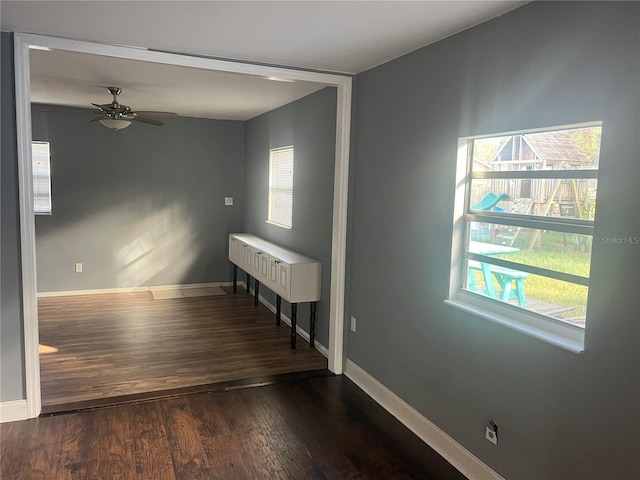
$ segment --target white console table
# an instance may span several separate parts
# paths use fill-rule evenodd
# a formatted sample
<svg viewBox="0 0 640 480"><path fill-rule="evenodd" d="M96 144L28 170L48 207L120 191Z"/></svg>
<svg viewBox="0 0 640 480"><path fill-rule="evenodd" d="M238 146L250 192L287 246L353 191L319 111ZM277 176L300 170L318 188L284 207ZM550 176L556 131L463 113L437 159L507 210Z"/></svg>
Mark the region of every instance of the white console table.
<svg viewBox="0 0 640 480"><path fill-rule="evenodd" d="M259 289L261 283L277 295L276 306L276 325L280 326L281 304L282 297L291 304L291 348L296 349L297 304L301 302L310 302L311 306L310 333L310 347L314 347L315 331L316 303L321 297L321 263L318 261L264 240L257 236L245 234L230 234L229 239L229 259L233 265L233 292L237 293L237 272L238 266L247 273L247 291L249 291L251 276L254 280L255 303L258 307Z"/></svg>

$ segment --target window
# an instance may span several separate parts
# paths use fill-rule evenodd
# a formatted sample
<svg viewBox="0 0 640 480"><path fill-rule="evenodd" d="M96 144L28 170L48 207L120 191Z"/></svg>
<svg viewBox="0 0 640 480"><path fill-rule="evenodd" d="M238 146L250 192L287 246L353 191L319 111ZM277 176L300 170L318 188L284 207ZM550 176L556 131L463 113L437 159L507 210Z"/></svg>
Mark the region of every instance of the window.
<svg viewBox="0 0 640 480"><path fill-rule="evenodd" d="M459 139L457 179L449 303L487 318L577 352L583 351L596 199L601 131L601 122L575 126Z"/></svg>
<svg viewBox="0 0 640 480"><path fill-rule="evenodd" d="M33 186L33 201L35 214L51 214L52 210L50 170L50 147L48 142L32 142L32 164Z"/></svg>
<svg viewBox="0 0 640 480"><path fill-rule="evenodd" d="M286 228L292 228L293 186L294 147L292 146L270 149L269 187L268 210L268 217L267 222Z"/></svg>

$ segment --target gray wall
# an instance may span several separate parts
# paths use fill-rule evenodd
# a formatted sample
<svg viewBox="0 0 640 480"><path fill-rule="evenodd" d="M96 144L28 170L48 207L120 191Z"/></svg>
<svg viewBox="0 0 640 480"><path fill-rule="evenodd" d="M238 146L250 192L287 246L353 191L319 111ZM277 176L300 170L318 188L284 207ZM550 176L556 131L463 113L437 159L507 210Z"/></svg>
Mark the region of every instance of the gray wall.
<svg viewBox="0 0 640 480"><path fill-rule="evenodd" d="M519 479L640 478L640 327L638 246L605 244L604 237L640 236L638 182L640 178L638 50L640 7L638 3L537 2L358 76L355 147L351 173L347 315L358 317L358 333L348 336L348 356L505 477ZM442 305L447 292L456 140L460 136L585 121L604 120L596 231L593 254L586 353L576 355ZM5 375L6 359L18 367L23 352L5 348L20 343L19 265L5 261L17 256L18 244L5 243L5 236L17 239L17 206L4 172L14 170L13 122L7 116L8 51L2 36L2 401L21 397L21 379ZM313 119L288 113L293 123L279 119L296 104L247 123L246 216L242 229L296 249L307 250L311 237L325 235L330 245L330 224L321 230L311 223L308 231L286 231L264 224L266 191L262 191L268 157L263 149L301 141L293 134ZM330 202L333 172L319 171L309 186L315 200ZM484 425L490 417L500 425L500 446L494 447L483 438ZM326 344L327 319L322 318L320 341ZM317 204L306 205L309 222L317 212ZM13 280L11 294L6 294L5 277ZM303 252L324 260L329 257L319 252ZM107 164L101 165L99 175L110 175ZM314 181L328 184L317 194ZM100 191L100 198L112 199L110 192ZM334 145L329 137L316 146ZM295 209L293 229L300 220ZM96 174L86 170L81 179ZM72 268L75 258L63 262ZM54 204L54 218L60 205Z"/></svg>
<svg viewBox="0 0 640 480"><path fill-rule="evenodd" d="M534 2L503 16L359 75L353 214L350 220L350 313L358 318L358 330L348 338L348 356L507 479L640 479L640 310L638 300L640 245L607 245L604 237L640 237L639 57L640 3ZM462 136L592 121L604 121L585 353L578 355L443 305L448 290L457 138ZM497 448L484 439L484 426L491 417L499 425L500 443Z"/></svg>
<svg viewBox="0 0 640 480"><path fill-rule="evenodd" d="M322 265L322 299L318 305L316 328L317 341L328 347L331 262L331 249L336 113L336 88L326 88L318 92L248 121L246 129L246 206L244 230L321 261ZM268 203L269 149L294 144L294 192L292 229L286 229L266 223ZM301 304L298 309L298 323L305 331L309 331L309 304ZM260 291L275 305L275 296L266 289ZM283 301L283 313L290 315L290 306Z"/></svg>
<svg viewBox="0 0 640 480"><path fill-rule="evenodd" d="M1 189L1 210L0 269L1 273L0 284L0 401L16 400L25 398L23 339L22 292L21 282L20 239L16 137L13 55L12 48L13 44L11 34L2 32L0 43L1 55L0 87L1 93L0 103L1 115L1 169L0 173Z"/></svg>
<svg viewBox="0 0 640 480"><path fill-rule="evenodd" d="M190 118L167 118L165 126L157 127L136 123L121 131L110 130L97 123L85 123L90 115L36 104L32 109L33 139L51 142L53 216L36 216L36 235L38 292L230 281L230 268L227 260L228 234L242 227L244 188L244 123ZM224 196L234 196L234 206L224 206ZM83 262L83 273L74 273L75 262Z"/></svg>

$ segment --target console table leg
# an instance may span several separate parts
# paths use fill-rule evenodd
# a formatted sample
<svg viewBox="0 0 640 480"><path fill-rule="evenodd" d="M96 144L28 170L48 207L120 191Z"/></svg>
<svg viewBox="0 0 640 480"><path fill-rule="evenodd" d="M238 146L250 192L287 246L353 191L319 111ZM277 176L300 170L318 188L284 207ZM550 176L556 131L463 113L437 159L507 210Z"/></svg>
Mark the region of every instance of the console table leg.
<svg viewBox="0 0 640 480"><path fill-rule="evenodd" d="M260 284L258 280L256 279L254 279L254 283L255 297L254 303L255 307L258 307L259 301L259 286Z"/></svg>
<svg viewBox="0 0 640 480"><path fill-rule="evenodd" d="M292 302L291 307L291 349L295 349L296 347L296 338L297 316L297 304Z"/></svg>
<svg viewBox="0 0 640 480"><path fill-rule="evenodd" d="M235 264L233 264L233 293L236 294L237 292L237 265Z"/></svg>
<svg viewBox="0 0 640 480"><path fill-rule="evenodd" d="M246 293L249 294L250 292L251 281L251 277L249 273L247 273L246 276Z"/></svg>
<svg viewBox="0 0 640 480"><path fill-rule="evenodd" d="M310 348L314 348L315 338L316 311L317 302L311 302L310 305L311 310L310 317Z"/></svg>
<svg viewBox="0 0 640 480"><path fill-rule="evenodd" d="M280 327L281 321L281 296L277 295L276 302L276 325Z"/></svg>

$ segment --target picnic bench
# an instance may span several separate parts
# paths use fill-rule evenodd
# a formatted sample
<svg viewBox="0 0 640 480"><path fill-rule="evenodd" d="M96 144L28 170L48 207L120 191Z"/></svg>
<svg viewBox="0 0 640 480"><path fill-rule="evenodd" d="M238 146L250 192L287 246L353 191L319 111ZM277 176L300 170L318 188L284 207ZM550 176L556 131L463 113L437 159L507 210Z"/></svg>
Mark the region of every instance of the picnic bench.
<svg viewBox="0 0 640 480"><path fill-rule="evenodd" d="M500 300L507 302L512 298L516 298L520 307L526 307L526 299L524 285L524 279L528 277L528 273L495 265L491 265L487 263L469 259L468 264L469 271L468 280L470 290L479 293L489 296L493 298L498 298L496 292L494 284L491 279L493 274L500 288ZM482 272L485 285L484 289L478 288L474 271ZM512 288L515 282L515 290Z"/></svg>

